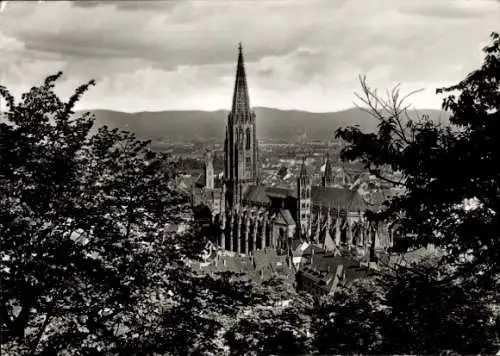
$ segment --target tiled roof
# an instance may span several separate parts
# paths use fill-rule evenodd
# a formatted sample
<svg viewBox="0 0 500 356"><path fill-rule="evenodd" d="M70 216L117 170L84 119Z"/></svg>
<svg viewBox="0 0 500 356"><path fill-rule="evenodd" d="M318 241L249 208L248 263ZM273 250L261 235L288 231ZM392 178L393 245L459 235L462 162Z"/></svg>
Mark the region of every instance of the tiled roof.
<svg viewBox="0 0 500 356"><path fill-rule="evenodd" d="M280 215L281 215L286 225L295 225L295 221L292 216L289 210L287 209L281 209L280 211Z"/></svg>
<svg viewBox="0 0 500 356"><path fill-rule="evenodd" d="M317 255L311 258L311 267L317 270L325 272L334 270L337 265L349 263L349 261L340 256L335 256L331 254L325 256Z"/></svg>
<svg viewBox="0 0 500 356"><path fill-rule="evenodd" d="M194 184L195 186L201 188L205 187L206 183L206 172L204 171L198 175L195 179ZM222 188L222 179L219 178L217 174L216 176L214 173L214 188Z"/></svg>
<svg viewBox="0 0 500 356"><path fill-rule="evenodd" d="M270 201L266 193L266 189L267 190L264 186L260 185L255 185L257 186L250 186L245 196L245 200L249 202L257 203L262 204L270 204Z"/></svg>
<svg viewBox="0 0 500 356"><path fill-rule="evenodd" d="M293 254L294 257L302 257L304 253L304 252L312 245L307 242L304 241L298 246L294 249Z"/></svg>
<svg viewBox="0 0 500 356"><path fill-rule="evenodd" d="M191 190L194 184L195 178L191 176L187 175L183 176L178 176L177 181L177 189L178 189L184 192L190 193Z"/></svg>
<svg viewBox="0 0 500 356"><path fill-rule="evenodd" d="M265 248L265 249L253 251L253 258L255 270L258 272L262 270L269 269L273 271L282 270L286 267L286 256L279 256L274 249L269 248Z"/></svg>
<svg viewBox="0 0 500 356"><path fill-rule="evenodd" d="M359 264L355 263L357 264L352 264L347 267L349 268L344 268L345 274L345 282L350 283L358 279L369 278L375 276L376 274L374 271L364 267L360 267Z"/></svg>
<svg viewBox="0 0 500 356"><path fill-rule="evenodd" d="M326 275L327 274L336 272L338 266L343 265L343 271L345 274L345 282L349 283L357 279L361 278L365 278L373 276L373 272L366 269L367 268L360 267L359 261L351 258L347 258L343 256L337 256L332 254L328 254L323 256L319 255L312 258L311 264L304 267L305 268L315 270L321 272Z"/></svg>
<svg viewBox="0 0 500 356"><path fill-rule="evenodd" d="M328 282L332 280L334 275L336 271L336 269L329 271L320 271L311 267L312 266L304 266L300 271L301 273L309 279L314 281L318 286L327 286Z"/></svg>
<svg viewBox="0 0 500 356"><path fill-rule="evenodd" d="M333 208L345 209L348 211L363 211L368 207L357 191L344 188L321 187L317 186L313 186L311 190L311 198L314 204L322 206L329 206Z"/></svg>
<svg viewBox="0 0 500 356"><path fill-rule="evenodd" d="M438 256L435 252L428 249L422 246L421 248L400 254L393 254L389 256L389 260L388 262L390 266L397 265L409 265L417 263L421 261L426 258Z"/></svg>
<svg viewBox="0 0 500 356"><path fill-rule="evenodd" d="M286 188L274 187L267 187L265 188L267 196L271 197L280 198L285 199L283 198L290 197L296 197L296 194L294 190Z"/></svg>
<svg viewBox="0 0 500 356"><path fill-rule="evenodd" d="M266 249L253 251L253 256L225 255L217 255L210 263L201 263L197 262L193 263L193 267L206 273L221 273L226 272L241 273L245 274L244 279L257 280L255 279L266 280L277 274L282 275L287 275L290 273L287 262L286 256L279 256L273 248L267 248Z"/></svg>
<svg viewBox="0 0 500 356"><path fill-rule="evenodd" d="M254 268L250 257L236 256L227 256L219 255L210 265L203 267L203 270L207 272L217 273L222 272L247 273L253 272Z"/></svg>
<svg viewBox="0 0 500 356"><path fill-rule="evenodd" d="M325 251L322 248L312 244L309 244L305 250L303 250L302 255L302 256L306 257L307 256L311 256L313 253L314 250L314 254L324 254Z"/></svg>
<svg viewBox="0 0 500 356"><path fill-rule="evenodd" d="M205 172L203 172L199 174L194 183L196 187L200 187L200 188L205 186L206 180L206 176Z"/></svg>

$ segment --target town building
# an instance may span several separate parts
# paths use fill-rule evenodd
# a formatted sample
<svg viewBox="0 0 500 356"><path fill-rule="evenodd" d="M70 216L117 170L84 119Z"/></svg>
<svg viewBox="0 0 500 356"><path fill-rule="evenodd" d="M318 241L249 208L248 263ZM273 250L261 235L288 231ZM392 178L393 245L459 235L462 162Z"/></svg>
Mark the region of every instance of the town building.
<svg viewBox="0 0 500 356"><path fill-rule="evenodd" d="M257 117L251 108L242 47L239 47L235 82L231 110L227 116L226 135L224 146L224 171L222 177L216 176L213 169L213 157L209 152L206 157L205 170L193 186L192 195L193 207L202 205L209 209L212 224L217 227L219 232L214 242L220 249L241 254L251 254L255 251L270 248L275 249L278 254L291 256L294 250L304 241L313 243L332 253L339 250L343 246L357 246L361 252L387 248L391 244L389 231L384 224L369 224L364 214L369 205L361 196L355 188L343 187L332 167L332 163L327 155L319 184L314 184L305 157L301 161L300 171L293 188L263 185L260 177L259 149L256 134Z"/></svg>

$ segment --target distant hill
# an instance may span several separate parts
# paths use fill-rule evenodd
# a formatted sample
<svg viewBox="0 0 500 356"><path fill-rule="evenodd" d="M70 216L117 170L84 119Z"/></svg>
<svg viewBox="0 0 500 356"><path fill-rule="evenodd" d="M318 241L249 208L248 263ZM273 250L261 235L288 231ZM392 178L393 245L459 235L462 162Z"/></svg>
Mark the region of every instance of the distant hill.
<svg viewBox="0 0 500 356"><path fill-rule="evenodd" d="M225 136L225 128L227 116L227 111L172 111L128 113L106 110L92 110L96 118L97 126L106 125L133 132L141 139L151 139L155 142L164 141L204 141L222 143ZM374 131L377 126L377 121L363 110L356 108L337 112L317 113L293 110L283 110L261 107L255 108L257 119L257 137L266 141L291 142L298 141L300 136L306 135L308 140L327 140L333 137L335 130L340 127L358 125L363 131ZM419 110L420 115L425 114L436 120L447 120L450 115L439 110Z"/></svg>

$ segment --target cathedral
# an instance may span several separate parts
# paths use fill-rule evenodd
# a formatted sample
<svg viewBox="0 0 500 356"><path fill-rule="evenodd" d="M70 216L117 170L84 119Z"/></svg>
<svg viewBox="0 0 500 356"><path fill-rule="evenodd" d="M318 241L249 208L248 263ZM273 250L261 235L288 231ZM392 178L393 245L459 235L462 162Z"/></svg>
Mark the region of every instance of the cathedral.
<svg viewBox="0 0 500 356"><path fill-rule="evenodd" d="M239 49L231 111L227 118L226 133L224 145L224 170L222 178L216 177L214 173L212 153L207 153L204 173L197 181L193 188L192 195L193 206L205 206L209 208L212 216L211 224L218 229L218 237L216 243L221 249L241 254L250 254L255 250L272 248L281 254L291 254L294 249L305 241L319 245L329 251L337 251L343 246L356 247L362 251L387 248L390 244L387 226L368 224L363 214L369 207L356 189L341 188L335 183L330 158L326 157L324 173L320 185L312 185L312 174L308 171L305 159L303 160L296 184L296 188L281 188L265 186L259 180L259 152L256 131L257 118L255 112L251 110L242 48L240 43Z"/></svg>

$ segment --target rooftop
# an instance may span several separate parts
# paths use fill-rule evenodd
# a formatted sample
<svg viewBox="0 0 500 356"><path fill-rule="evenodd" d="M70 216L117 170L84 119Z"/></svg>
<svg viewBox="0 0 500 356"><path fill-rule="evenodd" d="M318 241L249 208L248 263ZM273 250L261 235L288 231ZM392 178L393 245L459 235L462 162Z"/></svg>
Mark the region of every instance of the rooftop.
<svg viewBox="0 0 500 356"><path fill-rule="evenodd" d="M314 204L322 206L329 206L333 208L343 208L349 211L364 211L367 207L365 202L356 190L352 190L345 188L323 187L317 186L313 186L311 190L311 198Z"/></svg>

